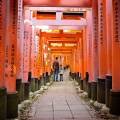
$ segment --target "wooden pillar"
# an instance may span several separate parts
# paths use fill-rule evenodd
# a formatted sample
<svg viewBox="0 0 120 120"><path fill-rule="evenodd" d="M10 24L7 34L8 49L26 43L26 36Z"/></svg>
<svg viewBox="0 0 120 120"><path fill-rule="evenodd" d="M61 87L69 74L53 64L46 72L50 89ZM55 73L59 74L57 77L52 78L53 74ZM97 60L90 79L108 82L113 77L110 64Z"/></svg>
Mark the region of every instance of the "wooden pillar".
<svg viewBox="0 0 120 120"><path fill-rule="evenodd" d="M96 81L98 77L99 72L99 68L98 55L98 1L97 0L93 0L92 3L92 16L93 20L92 18L93 26L93 32L92 47L93 61L93 80L95 80Z"/></svg>
<svg viewBox="0 0 120 120"><path fill-rule="evenodd" d="M113 17L112 12L113 14L112 5L112 0L106 0L106 34L107 38L106 36L107 40L107 71L105 85L105 102L107 107L111 106L110 105L110 89L112 89L112 33L113 29L112 22Z"/></svg>
<svg viewBox="0 0 120 120"><path fill-rule="evenodd" d="M29 88L30 84L28 80L28 75L30 71L31 59L31 46L32 32L32 26L30 22L31 14L30 10L26 9L24 9L24 33L23 48L23 78L22 80L24 88L24 99L28 99L29 97Z"/></svg>
<svg viewBox="0 0 120 120"><path fill-rule="evenodd" d="M42 57L42 65L41 63L42 70L42 74L46 73L45 72L45 68L44 59L44 51L46 46L45 43L45 37L43 35L41 39L42 49L42 55L41 53Z"/></svg>
<svg viewBox="0 0 120 120"><path fill-rule="evenodd" d="M80 44L79 39L78 37L77 49L78 62L78 70L77 71L80 78L80 68L81 70L80 63ZM69 57L69 59L70 59L70 58Z"/></svg>
<svg viewBox="0 0 120 120"><path fill-rule="evenodd" d="M51 68L51 51L49 47L49 44L48 47L48 72L50 76ZM62 56L61 59L62 61ZM62 62L61 63L62 65Z"/></svg>
<svg viewBox="0 0 120 120"><path fill-rule="evenodd" d="M30 57L31 53L30 54L31 49L30 51L31 47L31 43L32 35L31 37L32 33L32 26L30 22L30 13L31 15L30 10L26 10L25 8L24 13L24 20L25 18L24 23L24 38L23 47L24 45L23 50L23 67L24 65L23 70L23 83L27 83L28 81L28 74L30 70L30 63L31 65L30 61Z"/></svg>
<svg viewBox="0 0 120 120"><path fill-rule="evenodd" d="M92 81L91 80L88 84L88 91L89 95L87 96L91 97L92 100L96 100L97 98L97 82L96 82L98 77L99 71L98 55L98 0L92 0L92 20L91 20L93 25L92 30L92 34L93 36L91 41L92 51L91 50L92 54L92 58L91 56L92 60L92 63L91 63L93 71L92 69L93 78Z"/></svg>
<svg viewBox="0 0 120 120"><path fill-rule="evenodd" d="M99 26L98 24L99 28L98 27L99 31L99 43L98 41L99 49L99 75L97 87L97 101L101 103L105 103L105 91L104 93L105 89L105 76L107 72L107 52L106 48L107 48L106 31L106 0L98 0L98 14L99 12L98 16Z"/></svg>
<svg viewBox="0 0 120 120"><path fill-rule="evenodd" d="M4 61L7 65L8 62L8 59L5 59L5 31L6 33L5 28L6 21L5 23L5 21L6 17L5 19L6 14L4 14L4 12L6 9L6 1L2 1L4 0L0 1L1 6L0 7L0 17L1 15L0 22L0 27L1 25L0 30L0 59L1 57L0 62L0 87L5 87L4 78Z"/></svg>
<svg viewBox="0 0 120 120"><path fill-rule="evenodd" d="M73 73L75 73L75 67L76 61L75 56L76 50L74 48L73 53Z"/></svg>
<svg viewBox="0 0 120 120"><path fill-rule="evenodd" d="M38 29L36 29L35 34L35 39L34 43L35 41L34 46L34 64L35 62L34 67L34 72L35 86L35 90L38 90L39 89L38 84L39 81L38 81L40 73L39 74L40 70L40 64L39 55L40 57L39 49L40 35L40 30Z"/></svg>
<svg viewBox="0 0 120 120"><path fill-rule="evenodd" d="M22 62L23 55L22 57L23 51L23 46L24 32L24 28L23 13L23 2L24 1L20 0L18 2L18 15L17 30L17 79L22 79L22 68L23 60Z"/></svg>
<svg viewBox="0 0 120 120"><path fill-rule="evenodd" d="M86 60L87 58L87 69L86 73L87 71L89 75L89 79L90 81L93 80L93 65L92 61L93 63L93 59L92 46L93 48L92 42L93 38L92 33L93 33L92 28L93 27L92 20L92 10L88 10L90 11L87 11L86 15L87 23L88 24L86 30L86 38L87 50L86 48L87 55Z"/></svg>
<svg viewBox="0 0 120 120"><path fill-rule="evenodd" d="M84 69L83 72L84 70L83 74L84 72L83 76L83 80L85 77L85 75L87 71L87 42L86 38L87 28L85 28L87 27L83 28L83 62Z"/></svg>
<svg viewBox="0 0 120 120"><path fill-rule="evenodd" d="M18 92L19 102L20 103L23 99L23 88L22 84L23 74L23 47L24 33L24 26L23 11L23 0L18 0L18 14L17 29L17 69L16 84L16 91Z"/></svg>
<svg viewBox="0 0 120 120"><path fill-rule="evenodd" d="M31 54L31 64L32 62L31 66L32 78L35 78L35 51L36 39L38 36L36 34L36 30L35 26L32 26L32 41Z"/></svg>
<svg viewBox="0 0 120 120"><path fill-rule="evenodd" d="M35 74L36 70L35 72L36 64L36 59L35 54L36 48L35 50L36 46L35 48L36 43L36 39L38 36L36 34L36 30L35 26L32 26L32 39L31 52L31 64L32 62L31 67L31 80L30 89L33 93L35 90Z"/></svg>
<svg viewBox="0 0 120 120"><path fill-rule="evenodd" d="M106 47L107 47L106 32L106 13L105 15L106 11L106 4L105 0L98 0L98 4L99 18L99 37L98 35L99 39L99 44L98 42L99 46L99 78L104 79L105 77L105 75L107 71L107 52Z"/></svg>
<svg viewBox="0 0 120 120"><path fill-rule="evenodd" d="M120 21L119 23L120 17L120 1L118 0L112 0L113 10L113 32L112 47L112 89L110 95L110 111L113 115L114 114L120 115L120 106L119 108L120 104L120 72L119 74L120 68L120 61L119 63L120 59Z"/></svg>
<svg viewBox="0 0 120 120"><path fill-rule="evenodd" d="M44 41L45 46L44 53L44 59L45 69L45 73L48 72L48 46L46 38L45 39L45 43Z"/></svg>
<svg viewBox="0 0 120 120"><path fill-rule="evenodd" d="M8 94L7 95L7 116L8 118L12 118L17 117L18 111L17 112L18 104L18 98L16 90L16 75L17 59L17 26L18 10L18 1L16 0L9 0L11 1L7 1L6 22L7 29L6 33L5 50L5 59L8 60L6 64L5 62L5 85L7 89Z"/></svg>
<svg viewBox="0 0 120 120"><path fill-rule="evenodd" d="M6 62L5 73L5 80L6 80L5 84L7 88L7 91L10 92L15 92L16 90L16 61L17 55L16 57L17 53L16 55L17 51L16 52L17 44L17 6L15 0L11 0L13 1L7 3L8 7L7 5L7 18L6 16L7 22L7 32L5 44L5 59L9 62ZM15 9L12 8L16 5Z"/></svg>
<svg viewBox="0 0 120 120"><path fill-rule="evenodd" d="M41 65L42 79L42 85L46 85L45 76L45 58L46 56L45 51L46 47L45 40L45 36L41 36L41 46L42 44L41 49ZM45 32L42 34L47 34Z"/></svg>
<svg viewBox="0 0 120 120"><path fill-rule="evenodd" d="M79 41L77 44L77 64L76 62L77 70L77 74L79 74L80 61L80 55L79 57L80 48Z"/></svg>
<svg viewBox="0 0 120 120"><path fill-rule="evenodd" d="M83 89L83 85L84 73L84 52L82 51L84 51L83 47L84 49L83 44L83 39L84 41L83 36L83 30L82 32L82 36L79 40L80 48L80 68L81 68L80 72L81 70L80 74L81 78L80 83L80 88Z"/></svg>
<svg viewBox="0 0 120 120"><path fill-rule="evenodd" d="M83 45L82 47L83 49L83 60L82 64L84 68L83 69L83 79L82 77L83 83L83 89L86 90L86 73L88 72L87 63L88 62L87 59L87 35L86 37L87 31L87 25L84 29L83 27L83 43L82 41Z"/></svg>
<svg viewBox="0 0 120 120"><path fill-rule="evenodd" d="M84 45L84 62L85 68L84 79L83 83L84 91L85 89L87 92L88 87L88 78L90 82L92 79L93 81L93 69L92 58L93 60L92 55L92 10L88 10L86 13L87 26L86 26L85 30L86 36L85 34Z"/></svg>
<svg viewBox="0 0 120 120"><path fill-rule="evenodd" d="M6 26L6 12L5 14L6 8L6 0L1 0L0 3L0 118L1 120L5 120L6 118L6 103L7 97L5 85L4 72L4 66L5 68L8 66L6 66L8 63L8 59L5 59L5 53L6 55L5 48L5 43L6 31L5 26L6 28L5 24Z"/></svg>
<svg viewBox="0 0 120 120"><path fill-rule="evenodd" d="M71 64L71 71L73 74L73 54L71 54L71 59L72 57L71 61L72 59ZM73 52L72 51L72 53L73 53ZM64 57L63 58L64 60Z"/></svg>
<svg viewBox="0 0 120 120"><path fill-rule="evenodd" d="M78 47L79 45L79 75L81 79L82 66L81 61L81 46L80 42L81 40L81 36L79 39L78 45L79 43Z"/></svg>
<svg viewBox="0 0 120 120"><path fill-rule="evenodd" d="M42 40L42 36L40 36L40 40L39 44L40 46L40 61L41 61L40 65L41 63L40 68L40 76L42 76L43 70L42 68L43 60L42 61L43 57L42 58L43 54L42 56L43 47Z"/></svg>
<svg viewBox="0 0 120 120"><path fill-rule="evenodd" d="M26 83L28 82L28 75L30 67L30 47L31 33L31 27L32 27L29 23L25 23L24 28L24 45L23 43L24 47L23 50L24 50L23 54L24 56L23 61L24 59L23 63L24 67L23 68L23 82Z"/></svg>
<svg viewBox="0 0 120 120"><path fill-rule="evenodd" d="M77 69L78 66L76 65L77 63L77 58L78 60L77 55L77 48L74 48L74 60L75 58L74 67L74 72L76 75Z"/></svg>
<svg viewBox="0 0 120 120"><path fill-rule="evenodd" d="M39 35L38 37L37 46L37 78L41 77L40 76L40 68L41 64L40 53L41 52L40 49L40 38L41 34L39 29L38 31Z"/></svg>

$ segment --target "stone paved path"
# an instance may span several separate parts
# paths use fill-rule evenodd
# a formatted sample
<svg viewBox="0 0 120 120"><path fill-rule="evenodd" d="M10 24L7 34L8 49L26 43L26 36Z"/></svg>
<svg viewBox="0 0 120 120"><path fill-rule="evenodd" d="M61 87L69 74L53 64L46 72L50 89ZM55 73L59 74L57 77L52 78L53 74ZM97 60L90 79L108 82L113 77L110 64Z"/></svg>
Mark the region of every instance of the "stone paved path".
<svg viewBox="0 0 120 120"><path fill-rule="evenodd" d="M80 99L80 98L77 94L75 88L73 84L73 81L70 81L69 78L68 71L66 71L64 77L64 81L62 82L56 82L43 94L44 95L39 98L38 99L32 106L32 112L31 110L32 116L32 120L96 120L94 116L94 112L90 110L90 108L86 105L84 101ZM98 117L97 120L99 120Z"/></svg>

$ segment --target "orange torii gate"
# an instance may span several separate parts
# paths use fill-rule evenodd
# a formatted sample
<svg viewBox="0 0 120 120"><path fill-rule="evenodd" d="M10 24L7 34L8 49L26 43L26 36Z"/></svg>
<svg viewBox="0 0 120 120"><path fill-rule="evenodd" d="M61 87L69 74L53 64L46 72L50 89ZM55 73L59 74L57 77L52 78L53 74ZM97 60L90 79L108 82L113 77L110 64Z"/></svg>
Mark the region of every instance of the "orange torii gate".
<svg viewBox="0 0 120 120"><path fill-rule="evenodd" d="M98 89L97 94L97 101L101 103L105 103L105 91L104 93L105 89L105 76L107 72L107 52L106 47L107 47L106 32L106 8L105 4L106 6L105 0L98 0L98 18L99 22L98 25L99 23L98 27L99 25L98 31L99 29L98 40L99 38L98 42L99 50L98 49L99 53L99 76L97 86L98 86L97 89Z"/></svg>
<svg viewBox="0 0 120 120"><path fill-rule="evenodd" d="M106 0L106 24L107 22L106 27L106 32L107 30L106 35L107 39L106 37L107 41L107 71L106 75L105 88L106 86L105 90L106 88L105 94L105 98L106 96L105 100L106 106L109 107L110 107L110 89L112 89L112 34L113 30L112 21L113 16L112 13L113 15L112 11L113 13L112 8L112 0Z"/></svg>
<svg viewBox="0 0 120 120"><path fill-rule="evenodd" d="M28 21L24 21L24 33L23 48L23 74L22 72L23 76L22 81L24 88L24 93L23 91L24 96L24 99L28 99L29 97L29 88L30 86L28 78L28 73L32 71L29 69L31 69L30 65L31 67L31 48L32 34L32 26L30 22ZM29 10L24 10L24 19L27 20L25 19L29 20L30 18L30 14L31 14Z"/></svg>
<svg viewBox="0 0 120 120"><path fill-rule="evenodd" d="M15 117L17 116L18 100L16 89L16 82L17 66L17 59L16 61L17 55L17 24L18 8L18 1L13 0L9 1L5 1L7 5L2 7L7 7L6 14L6 31L4 35L6 36L5 43L5 58L6 62L5 63L4 76L4 80L5 86L7 90L7 116L8 118ZM3 12L2 14L4 14ZM14 102L14 106L13 104Z"/></svg>
<svg viewBox="0 0 120 120"><path fill-rule="evenodd" d="M2 120L6 119L6 101L7 103L6 94L7 94L6 91L4 76L4 72L5 68L3 68L8 66L8 58L6 58L6 54L8 57L8 47L6 53L5 51L6 45L5 41L5 37L4 33L6 32L5 26L6 24L5 17L6 19L6 14L3 12L6 11L7 7L6 9L6 0L3 1L0 1L0 4L2 4L0 7L0 17L1 15L0 20L0 27L1 25L0 30L0 105L1 103L0 108L0 119L4 119Z"/></svg>
<svg viewBox="0 0 120 120"><path fill-rule="evenodd" d="M113 28L112 35L111 35L113 39L112 40L112 90L110 92L110 112L114 114L120 115L120 106L119 108L120 104L120 72L119 74L120 68L120 62L119 64L120 58L120 22L118 22L120 19L120 11L119 13L120 7L120 1L118 0L113 0L112 3L113 6L110 7L112 7L111 9L113 12L113 20L112 18L113 22Z"/></svg>
<svg viewBox="0 0 120 120"><path fill-rule="evenodd" d="M29 86L31 91L35 91L39 89L41 80L40 78L46 79L45 75L50 73L52 62L52 55L60 54L60 48L59 51L55 51L55 49L48 50L49 45L49 41L52 36L56 37L52 39L51 42L61 42L60 41L64 44L66 40L67 44L70 41L63 38L73 37L71 40L72 42L77 44L77 46L67 51L63 51L67 48L66 46L61 52L65 58L64 64L70 63L71 71L76 74L80 73L81 77L80 81L81 85L81 89L87 91L90 98L100 103L104 103L109 108L111 113L119 115L120 107L120 73L119 75L120 67L120 40L119 35L120 29L120 22L119 24L120 14L119 10L120 8L120 0L92 0L92 8L86 11L84 19L88 21L86 26L80 28L81 33L73 34L65 34L62 29L59 34L42 32L39 28L37 28L31 24L31 16L32 10L28 9L23 9L23 0L1 0L0 3L3 6L0 6L0 17L1 15L0 24L0 58L1 56L0 63L0 119L5 120L7 115L8 118L12 118L17 117L18 100L19 98L19 102L29 98ZM86 79L87 79L89 74L89 81L87 85ZM57 41L57 37L62 37ZM87 6L91 7L91 3ZM85 3L82 2L84 7Z"/></svg>
<svg viewBox="0 0 120 120"><path fill-rule="evenodd" d="M92 64L91 68L92 66L92 71L93 77L92 81L88 83L88 89L91 89L89 90L90 92L88 93L88 97L89 97L93 100L97 100L97 80L99 72L99 68L98 65L99 67L98 58L98 1L94 0L92 0L92 25L93 23L92 32L92 42L91 40L92 44L91 42L92 48L92 56L91 54L92 59L92 63L90 64Z"/></svg>

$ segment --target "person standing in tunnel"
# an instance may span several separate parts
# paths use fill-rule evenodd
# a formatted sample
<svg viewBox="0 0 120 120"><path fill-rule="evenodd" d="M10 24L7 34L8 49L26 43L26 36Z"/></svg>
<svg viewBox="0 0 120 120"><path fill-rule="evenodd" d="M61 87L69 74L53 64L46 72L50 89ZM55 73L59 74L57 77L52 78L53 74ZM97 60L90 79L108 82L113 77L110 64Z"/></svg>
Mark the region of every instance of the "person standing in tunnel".
<svg viewBox="0 0 120 120"><path fill-rule="evenodd" d="M60 76L60 81L63 81L63 68L61 64L60 66L60 74L59 72Z"/></svg>
<svg viewBox="0 0 120 120"><path fill-rule="evenodd" d="M58 81L59 66L58 57L56 57L54 62L53 63L54 76L54 81Z"/></svg>

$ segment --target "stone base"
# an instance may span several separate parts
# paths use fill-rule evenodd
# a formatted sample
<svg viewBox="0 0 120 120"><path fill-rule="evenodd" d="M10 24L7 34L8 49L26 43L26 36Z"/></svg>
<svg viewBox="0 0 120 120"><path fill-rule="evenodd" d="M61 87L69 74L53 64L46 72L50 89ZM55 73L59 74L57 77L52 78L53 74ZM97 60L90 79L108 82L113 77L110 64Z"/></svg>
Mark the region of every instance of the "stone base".
<svg viewBox="0 0 120 120"><path fill-rule="evenodd" d="M87 83L89 79L89 74L90 73L86 72L86 79Z"/></svg>
<svg viewBox="0 0 120 120"><path fill-rule="evenodd" d="M112 76L106 75L105 88L105 102L107 107L110 107L110 89L112 89Z"/></svg>
<svg viewBox="0 0 120 120"><path fill-rule="evenodd" d="M6 118L7 106L6 107L7 103L7 97L6 88L0 88L0 120L6 120Z"/></svg>
<svg viewBox="0 0 120 120"><path fill-rule="evenodd" d="M79 82L79 72L77 72L75 76L76 81Z"/></svg>
<svg viewBox="0 0 120 120"><path fill-rule="evenodd" d="M35 92L35 80L36 79L32 78L30 84L30 90L31 92Z"/></svg>
<svg viewBox="0 0 120 120"><path fill-rule="evenodd" d="M41 86L44 86L44 76L42 74L41 79Z"/></svg>
<svg viewBox="0 0 120 120"><path fill-rule="evenodd" d="M91 99L95 101L97 100L97 82L93 81L95 82L91 82Z"/></svg>
<svg viewBox="0 0 120 120"><path fill-rule="evenodd" d="M8 119L12 118L16 118L18 115L18 93L16 92L14 93L8 93L7 96L7 118L10 118Z"/></svg>
<svg viewBox="0 0 120 120"><path fill-rule="evenodd" d="M31 82L31 78L32 74L31 72L28 72L28 81Z"/></svg>
<svg viewBox="0 0 120 120"><path fill-rule="evenodd" d="M120 115L120 91L115 91L111 90L110 93L110 112L111 114Z"/></svg>
<svg viewBox="0 0 120 120"><path fill-rule="evenodd" d="M22 80L20 79L16 79L16 90L18 93L18 98L19 98L18 100L19 104L22 100Z"/></svg>
<svg viewBox="0 0 120 120"><path fill-rule="evenodd" d="M83 80L80 80L80 89L83 90Z"/></svg>
<svg viewBox="0 0 120 120"><path fill-rule="evenodd" d="M80 87L81 82L80 84L80 82L81 78L80 80L80 76L78 79L78 82L77 82Z"/></svg>
<svg viewBox="0 0 120 120"><path fill-rule="evenodd" d="M24 83L22 83L21 87L21 91L20 95L21 93L21 99L20 97L21 101L24 101Z"/></svg>
<svg viewBox="0 0 120 120"><path fill-rule="evenodd" d="M97 87L97 100L100 104L101 103L105 104L105 79L98 78Z"/></svg>
<svg viewBox="0 0 120 120"><path fill-rule="evenodd" d="M46 77L46 83L50 82L49 81L49 75L47 71L45 75Z"/></svg>
<svg viewBox="0 0 120 120"><path fill-rule="evenodd" d="M69 73L69 76L71 76L71 70Z"/></svg>
<svg viewBox="0 0 120 120"><path fill-rule="evenodd" d="M77 73L75 71L74 76L74 78L77 82Z"/></svg>
<svg viewBox="0 0 120 120"><path fill-rule="evenodd" d="M71 75L73 80L75 79L75 73L71 73L73 74Z"/></svg>
<svg viewBox="0 0 120 120"><path fill-rule="evenodd" d="M87 89L88 94L88 98L91 98L91 82L88 82L88 91Z"/></svg>
<svg viewBox="0 0 120 120"><path fill-rule="evenodd" d="M35 78L35 91L39 90L38 89L38 78Z"/></svg>
<svg viewBox="0 0 120 120"><path fill-rule="evenodd" d="M87 82L85 78L83 81L83 90L86 91L87 91Z"/></svg>
<svg viewBox="0 0 120 120"><path fill-rule="evenodd" d="M38 78L38 90L40 90L41 86L41 76L39 80Z"/></svg>
<svg viewBox="0 0 120 120"><path fill-rule="evenodd" d="M44 86L46 86L46 77L45 73L43 73L43 77L42 78Z"/></svg>
<svg viewBox="0 0 120 120"><path fill-rule="evenodd" d="M30 89L29 83L23 83L24 85L24 100L25 100L29 99L29 95Z"/></svg>

